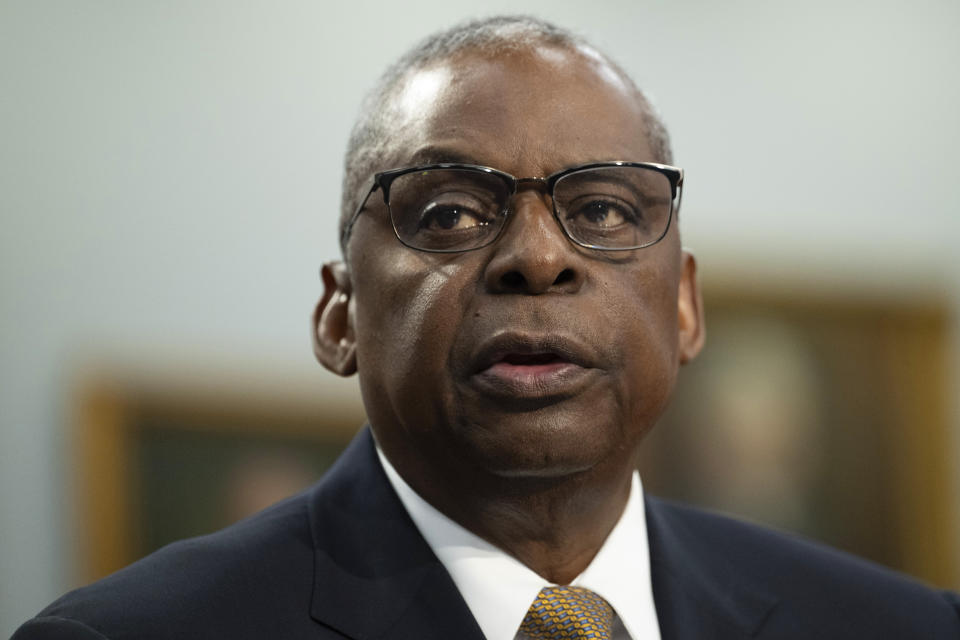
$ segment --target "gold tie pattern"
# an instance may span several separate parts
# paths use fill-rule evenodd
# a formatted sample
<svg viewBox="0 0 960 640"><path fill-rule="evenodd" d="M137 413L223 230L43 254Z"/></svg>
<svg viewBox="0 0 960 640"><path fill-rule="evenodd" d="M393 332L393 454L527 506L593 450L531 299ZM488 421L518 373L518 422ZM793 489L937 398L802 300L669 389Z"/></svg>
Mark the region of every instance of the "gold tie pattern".
<svg viewBox="0 0 960 640"><path fill-rule="evenodd" d="M555 586L542 589L528 611L519 629L533 640L564 640L571 639L610 640L613 617L613 609L603 598L589 590L579 587Z"/></svg>

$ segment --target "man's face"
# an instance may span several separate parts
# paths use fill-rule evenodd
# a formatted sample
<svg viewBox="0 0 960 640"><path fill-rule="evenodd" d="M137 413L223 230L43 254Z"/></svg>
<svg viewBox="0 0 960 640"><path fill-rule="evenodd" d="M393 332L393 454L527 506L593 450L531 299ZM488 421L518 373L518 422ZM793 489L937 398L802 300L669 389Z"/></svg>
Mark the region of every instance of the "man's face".
<svg viewBox="0 0 960 640"><path fill-rule="evenodd" d="M395 238L380 192L371 196L349 240L351 292L349 321L365 405L379 442L400 472L416 468L481 471L501 476L558 476L601 466L631 467L639 441L661 414L673 387L678 365L698 349L699 324L692 258L682 255L675 223L663 241L642 250L606 253L577 247L566 238L552 214L549 198L539 190L522 188L512 200L510 220L494 245L458 254L431 254L407 248ZM397 102L396 142L381 169L453 160L492 167L520 177L546 176L561 169L593 161L654 161L636 97L612 70L589 56L551 48L485 59L471 53L421 71L405 81Z"/></svg>

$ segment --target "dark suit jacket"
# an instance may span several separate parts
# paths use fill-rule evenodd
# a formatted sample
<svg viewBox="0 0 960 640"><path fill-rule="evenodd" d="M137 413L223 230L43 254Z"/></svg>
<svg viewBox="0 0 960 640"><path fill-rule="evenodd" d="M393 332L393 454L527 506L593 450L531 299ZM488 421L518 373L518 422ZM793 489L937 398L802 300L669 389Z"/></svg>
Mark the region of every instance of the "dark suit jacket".
<svg viewBox="0 0 960 640"><path fill-rule="evenodd" d="M450 577L410 520L379 465L368 428L364 430L317 486L220 532L172 544L103 580L63 596L21 627L13 639L61 638L65 639L254 638L341 638L482 639L482 634ZM725 518L648 498L646 504L654 598L664 640L725 638L828 639L877 638L960 638L960 602L954 594L942 593L845 554Z"/></svg>

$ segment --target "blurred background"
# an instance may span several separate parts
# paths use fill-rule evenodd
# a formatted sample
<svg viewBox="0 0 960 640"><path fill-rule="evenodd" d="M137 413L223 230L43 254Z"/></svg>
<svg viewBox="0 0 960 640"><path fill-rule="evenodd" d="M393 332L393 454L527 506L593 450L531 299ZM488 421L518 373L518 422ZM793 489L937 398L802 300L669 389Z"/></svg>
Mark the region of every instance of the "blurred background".
<svg viewBox="0 0 960 640"><path fill-rule="evenodd" d="M677 400L649 441L643 465L647 488L828 541L947 587L960 588L957 554L960 434L957 373L960 362L960 194L958 190L960 7L954 0L777 2L496 0L484 2L37 2L2 0L0 4L0 589L0 638L65 590L101 575L176 537L209 531L313 481L364 419L353 380L342 381L321 370L310 353L308 318L321 290L316 268L338 254L335 229L344 145L362 96L386 65L425 34L469 16L530 12L578 31L621 63L656 104L673 136L676 163L688 171L680 227L698 259L708 304L708 348L682 375Z"/></svg>

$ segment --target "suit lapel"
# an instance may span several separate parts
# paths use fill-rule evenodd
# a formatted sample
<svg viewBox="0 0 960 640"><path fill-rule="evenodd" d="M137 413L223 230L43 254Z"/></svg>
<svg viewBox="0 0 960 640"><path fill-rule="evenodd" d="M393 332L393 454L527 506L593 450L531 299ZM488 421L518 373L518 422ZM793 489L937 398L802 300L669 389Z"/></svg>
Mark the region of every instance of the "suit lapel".
<svg viewBox="0 0 960 640"><path fill-rule="evenodd" d="M354 440L323 480L312 490L310 498L310 521L314 547L314 582L311 610L314 619L350 637L364 640L381 637L456 638L483 640L482 633L447 572L422 537L392 489L378 462L370 429L366 427Z"/></svg>
<svg viewBox="0 0 960 640"><path fill-rule="evenodd" d="M315 620L357 640L390 637L483 640L483 635L445 568L429 548L393 491L377 459L369 427L361 431L323 480L310 491L309 516L314 548L314 581L310 612ZM705 536L686 520L683 512L654 498L646 498L646 512L654 599L663 640L741 639L755 637L777 599L740 581L736 567L701 542Z"/></svg>
<svg viewBox="0 0 960 640"><path fill-rule="evenodd" d="M775 597L744 582L738 576L738 569L703 541L706 537L701 529L705 522L690 523L685 520L683 511L653 498L647 498L646 509L650 551L651 573L655 603L663 640L681 640L738 639L755 637L777 601Z"/></svg>

